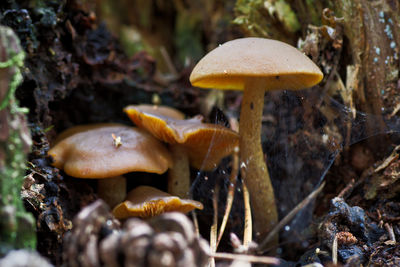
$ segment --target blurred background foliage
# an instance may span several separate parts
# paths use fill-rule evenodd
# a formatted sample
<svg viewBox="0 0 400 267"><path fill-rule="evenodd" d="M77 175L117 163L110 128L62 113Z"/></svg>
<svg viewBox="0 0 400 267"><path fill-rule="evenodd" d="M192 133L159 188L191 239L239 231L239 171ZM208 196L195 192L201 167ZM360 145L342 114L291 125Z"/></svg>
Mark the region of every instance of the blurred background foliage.
<svg viewBox="0 0 400 267"><path fill-rule="evenodd" d="M125 0L119 1L101 1L87 0L85 4L95 8L97 14L101 20L105 21L111 32L118 36L127 54L132 55L136 52L144 49L152 55L157 61L159 70L164 73L171 72L171 67L176 66L180 68L194 64L208 51L220 43L241 36L240 30L231 23L234 17L235 1L231 0L226 1L218 0L194 1L176 0L172 1L152 0L148 1L144 0L130 1Z"/></svg>
<svg viewBox="0 0 400 267"><path fill-rule="evenodd" d="M219 0L206 0L202 1L188 0L176 0L172 1L152 0L119 1L105 0L84 0L89 10L95 10L100 19L105 21L109 29L120 38L128 55L132 55L136 52L145 49L156 57L163 57L159 49L164 49L177 60L180 66L199 60L205 53L219 44L241 36L254 36L272 38L295 44L300 36L305 34L308 24L321 25L321 16L323 8L331 7L330 1L306 0L229 0L225 1Z"/></svg>
<svg viewBox="0 0 400 267"><path fill-rule="evenodd" d="M172 1L152 0L117 1L107 0L83 0L88 6L88 10L96 10L97 15L121 41L127 54L132 56L135 52L145 49L156 59L158 71L168 77L175 77L178 70L192 66L207 52L220 44L232 39L247 36L266 37L283 41L298 47L313 58L320 66L325 64L322 60L334 60L325 65L325 73L335 77L336 81L329 81L329 88L324 88L332 95L338 95L343 103L353 108L374 114L382 114L382 106L386 115L398 109L395 103L399 98L398 94L389 89L389 94L382 93L387 88L397 87L398 71L398 49L399 37L395 26L399 21L399 5L398 1L382 0L371 1L353 0L340 0L336 1L322 0L206 0L176 0ZM376 72L376 65L380 66L379 73L371 77L371 71ZM366 94L374 96L374 100L365 97ZM389 101L389 95L394 99Z"/></svg>

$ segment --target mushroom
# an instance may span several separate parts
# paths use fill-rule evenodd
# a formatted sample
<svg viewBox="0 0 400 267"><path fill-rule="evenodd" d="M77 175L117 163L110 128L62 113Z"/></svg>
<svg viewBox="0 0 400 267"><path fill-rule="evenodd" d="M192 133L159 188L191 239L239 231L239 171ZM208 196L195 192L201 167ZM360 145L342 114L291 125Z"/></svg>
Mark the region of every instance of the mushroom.
<svg viewBox="0 0 400 267"><path fill-rule="evenodd" d="M274 195L261 144L261 122L265 90L295 90L310 87L320 82L323 77L322 72L310 59L295 48L285 43L279 41L261 38L241 38L224 43L210 52L200 60L191 73L190 80L193 86L205 88L244 90L239 123L240 147L240 158L245 170L246 176L244 178L251 196L251 203L255 220L254 229L261 240L276 222L278 218Z"/></svg>
<svg viewBox="0 0 400 267"><path fill-rule="evenodd" d="M148 186L139 186L129 192L125 201L117 205L113 210L113 215L118 219L125 219L131 217L140 217L144 218L156 216L162 213L175 211L185 213L192 211L194 209L203 209L202 203L194 200L186 199L182 199L159 190L156 188Z"/></svg>
<svg viewBox="0 0 400 267"><path fill-rule="evenodd" d="M107 126L123 126L122 124L116 123L94 123L90 124L87 124L77 125L69 128L63 131L59 134L57 136L53 142L52 140L52 146L55 146L57 143L66 138L77 133L78 133L90 130Z"/></svg>
<svg viewBox="0 0 400 267"><path fill-rule="evenodd" d="M169 171L168 192L179 197L186 197L189 191L190 185L190 175L189 164L198 169L213 170L222 159L232 153L233 149L238 146L239 141L239 137L237 133L225 127L219 125L206 123L202 123L202 116L197 116L193 118L184 120L183 114L169 107L146 105L129 105L124 110L132 121L138 126L145 129L160 140L169 144L173 159L173 166Z"/></svg>
<svg viewBox="0 0 400 267"><path fill-rule="evenodd" d="M126 181L121 175L130 172L147 172L161 174L165 172L172 164L172 160L168 151L163 144L142 129L120 125L113 124L109 126L104 125L88 130L91 127L76 126L82 128L83 132L73 134L58 142L48 153L54 158L53 165L60 169L64 169L65 173L71 176L79 178L88 178L99 179L98 186L98 194L102 198L112 207L123 200L126 195ZM74 129L66 131L74 132ZM119 138L119 144L115 141Z"/></svg>

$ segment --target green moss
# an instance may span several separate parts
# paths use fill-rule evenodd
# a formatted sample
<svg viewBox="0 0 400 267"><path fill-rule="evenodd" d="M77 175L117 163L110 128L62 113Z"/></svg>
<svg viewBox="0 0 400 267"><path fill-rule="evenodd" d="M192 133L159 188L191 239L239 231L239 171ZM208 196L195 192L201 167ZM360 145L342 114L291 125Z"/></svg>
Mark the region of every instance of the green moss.
<svg viewBox="0 0 400 267"><path fill-rule="evenodd" d="M307 0L305 1L307 13L311 19L311 23L314 25L321 25L321 10L318 8L318 4L322 5L321 4L320 2L317 2L321 0ZM324 7L328 8L331 6L328 2L328 4L324 5Z"/></svg>
<svg viewBox="0 0 400 267"><path fill-rule="evenodd" d="M203 49L201 37L201 18L193 12L188 11L188 12L182 11L184 12L179 13L176 20L176 31L174 40L180 62L184 65L184 63L188 58L193 60L195 62L199 60L203 56L205 52Z"/></svg>
<svg viewBox="0 0 400 267"><path fill-rule="evenodd" d="M290 43L294 42L297 33L300 29L301 25L295 12L286 0L267 1L255 0L237 0L235 7L235 13L236 17L232 23L242 26L240 27L245 30L247 35L261 37L270 38L284 41Z"/></svg>
<svg viewBox="0 0 400 267"><path fill-rule="evenodd" d="M294 11L292 9L290 5L284 0L280 0L275 2L276 13L277 13L279 20L283 23L285 28L290 32L295 32L299 30L300 30L301 26Z"/></svg>
<svg viewBox="0 0 400 267"><path fill-rule="evenodd" d="M26 212L23 205L20 194L21 189L26 170L26 147L30 145L30 138L28 142L21 137L28 132L24 125L24 115L15 98L14 93L22 78L20 70L23 64L24 54L19 44L19 40L9 28L4 27L0 27L0 52L9 59L0 63L0 69L8 69L12 76L2 75L2 84L8 84L8 90L0 106L0 110L2 121L5 125L0 142L0 241L0 254L5 254L9 249L24 248L35 248L36 244L36 234L34 228L35 223L31 214Z"/></svg>
<svg viewBox="0 0 400 267"><path fill-rule="evenodd" d="M24 53L22 51L17 54L15 52L11 52L11 58L8 60L4 62L0 62L0 68L7 68L12 67L14 66L16 70L10 81L9 89L6 95L0 104L0 110L4 109L10 102L10 98L13 97L17 87L21 82L22 80L22 76L19 68L23 66L23 61L25 57Z"/></svg>

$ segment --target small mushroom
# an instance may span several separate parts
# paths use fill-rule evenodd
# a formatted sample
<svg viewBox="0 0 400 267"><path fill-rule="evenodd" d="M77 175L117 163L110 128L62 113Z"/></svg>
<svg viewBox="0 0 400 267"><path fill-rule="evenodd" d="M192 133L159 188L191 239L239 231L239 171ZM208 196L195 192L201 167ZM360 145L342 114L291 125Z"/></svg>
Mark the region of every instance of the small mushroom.
<svg viewBox="0 0 400 267"><path fill-rule="evenodd" d="M87 131L87 127L78 126L85 131L70 135L57 143L48 153L54 158L53 166L64 170L66 174L79 178L99 179L98 186L98 194L102 198L112 207L116 204L121 202L126 196L126 181L121 175L130 172L146 172L162 174L173 164L169 153L162 143L143 130L137 128L113 124L109 126L104 125ZM114 137L119 137L121 143L118 147L115 143Z"/></svg>
<svg viewBox="0 0 400 267"><path fill-rule="evenodd" d="M255 229L260 239L264 238L278 219L273 190L261 145L261 123L265 91L271 90L300 89L310 87L322 81L323 75L319 68L306 56L294 47L279 41L261 38L243 38L227 42L219 46L210 52L200 60L191 73L190 80L193 86L205 88L244 90L241 108L239 125L240 143L240 160L246 167L246 175L245 180L251 196L251 204L254 211L255 223Z"/></svg>
<svg viewBox="0 0 400 267"><path fill-rule="evenodd" d="M215 124L203 123L201 115L190 119L183 120L183 114L181 115L174 109L168 107L164 107L147 105L130 105L124 109L128 116L136 125L147 130L158 139L169 144L173 159L173 166L169 171L168 192L179 197L186 197L189 191L190 185L190 175L189 164L198 169L211 170L217 167L221 159L231 154L234 148L238 146L239 138L237 133L225 127Z"/></svg>
<svg viewBox="0 0 400 267"><path fill-rule="evenodd" d="M79 133L103 127L116 126L123 126L122 124L114 123L91 123L93 124L89 124L77 125L67 129L58 134L54 141L52 142L52 146L55 146L57 143L66 138L77 133Z"/></svg>
<svg viewBox="0 0 400 267"><path fill-rule="evenodd" d="M155 216L165 212L171 212L173 211L185 213L189 212L195 209L203 209L202 203L194 200L186 199L182 199L159 190L153 187L147 186L139 186L129 192L125 201L117 205L113 210L114 216L118 219L125 219L131 217L139 217L146 218Z"/></svg>

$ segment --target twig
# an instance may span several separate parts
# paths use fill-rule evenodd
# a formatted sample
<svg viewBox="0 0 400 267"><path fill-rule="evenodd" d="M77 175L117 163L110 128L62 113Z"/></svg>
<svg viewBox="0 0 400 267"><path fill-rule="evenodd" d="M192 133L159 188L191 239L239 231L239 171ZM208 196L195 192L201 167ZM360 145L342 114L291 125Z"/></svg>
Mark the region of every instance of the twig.
<svg viewBox="0 0 400 267"><path fill-rule="evenodd" d="M334 265L337 265L337 259L338 243L338 239L337 235L339 234L336 233L333 241L332 248L332 261Z"/></svg>
<svg viewBox="0 0 400 267"><path fill-rule="evenodd" d="M229 216L232 206L234 198L234 195L236 187L236 183L238 172L239 157L238 153L238 149L235 149L233 154L232 157L232 168L230 176L230 183L229 185L227 197L225 210L223 219L221 224L216 246L218 247L219 244L222 238L224 231L226 227Z"/></svg>
<svg viewBox="0 0 400 267"><path fill-rule="evenodd" d="M337 196L337 197L341 198L345 197L343 196L348 193L348 190L349 192L352 188L353 189L355 182L354 178L352 179L351 179L350 183L343 189L341 191Z"/></svg>
<svg viewBox="0 0 400 267"><path fill-rule="evenodd" d="M391 155L388 156L378 167L374 169L374 172L378 172L384 169L395 160L399 158L398 152L400 149L400 145L399 145L395 147L392 152Z"/></svg>
<svg viewBox="0 0 400 267"><path fill-rule="evenodd" d="M250 197L249 192L245 183L243 179L242 187L243 191L244 206L244 210L245 214L244 223L245 227L244 228L243 245L247 250L249 245L252 241L252 216L250 202Z"/></svg>
<svg viewBox="0 0 400 267"><path fill-rule="evenodd" d="M217 249L217 242L218 214L218 205L219 187L218 182L215 187L215 190L213 196L213 222L210 228L210 249L212 253L215 253ZM214 267L215 263L214 258L210 258L209 265L210 267Z"/></svg>
<svg viewBox="0 0 400 267"><path fill-rule="evenodd" d="M245 169L241 168L240 170L242 178L242 188L243 192L244 210L245 214L244 223L243 245L246 250L248 249L249 245L252 241L252 217L249 192L245 183ZM233 167L232 166L232 170L235 168L235 176L234 185L236 185L236 178L238 173L239 159L239 148L234 150L233 159L233 163L235 167ZM231 117L230 121L231 129L239 133L239 124L236 118ZM232 202L233 198L235 188L232 188ZM232 184L233 176L230 177ZM232 203L229 204L232 205Z"/></svg>
<svg viewBox="0 0 400 267"><path fill-rule="evenodd" d="M389 223L385 223L384 226L388 233L389 237L391 241L396 242L396 240L393 228Z"/></svg>
<svg viewBox="0 0 400 267"><path fill-rule="evenodd" d="M169 54L165 48L166 47L162 46L160 48L160 52L163 58L170 73L174 78L175 80L177 76L178 78L178 73L175 67Z"/></svg>
<svg viewBox="0 0 400 267"><path fill-rule="evenodd" d="M391 118L396 115L397 112L400 111L400 103L397 103L395 107L394 107L392 112L389 116L389 118Z"/></svg>
<svg viewBox="0 0 400 267"><path fill-rule="evenodd" d="M197 216L197 214L195 210L194 209L191 213L192 217L195 230L196 236L199 237L200 237L199 226Z"/></svg>
<svg viewBox="0 0 400 267"><path fill-rule="evenodd" d="M271 231L267 236L260 244L258 250L261 253L265 252L266 248L265 247L272 238L278 233L280 229L286 225L295 215L315 198L322 190L325 184L325 182L323 182L319 187L312 192L302 201L283 218Z"/></svg>
<svg viewBox="0 0 400 267"><path fill-rule="evenodd" d="M210 255L209 256L217 259L232 260L237 260L255 263L269 264L274 265L278 265L280 262L278 258L265 256L260 256L250 255L240 254L220 253L210 253Z"/></svg>
<svg viewBox="0 0 400 267"><path fill-rule="evenodd" d="M234 198L234 194L236 189L236 183L238 174L239 158L239 147L236 147L233 152L232 155L232 168L229 180L230 184L228 190L228 191L225 210L222 222L221 223L220 229L217 241L217 248L222 238L224 231L226 227L229 216L232 206ZM238 132L238 124L239 126L237 119L233 117L229 117L229 121L232 130Z"/></svg>

